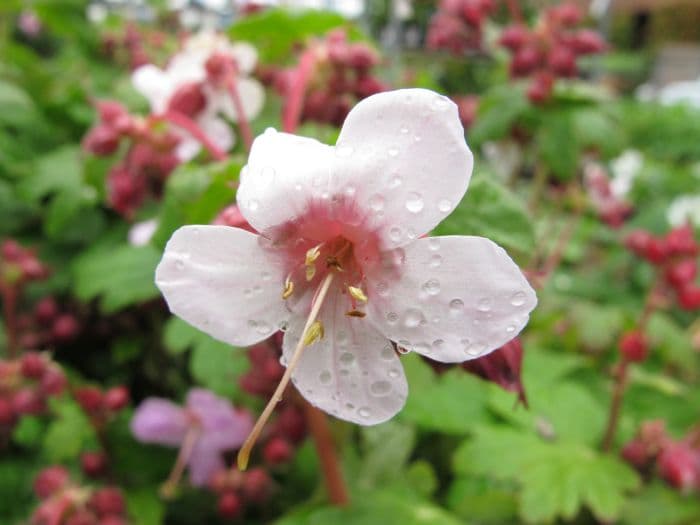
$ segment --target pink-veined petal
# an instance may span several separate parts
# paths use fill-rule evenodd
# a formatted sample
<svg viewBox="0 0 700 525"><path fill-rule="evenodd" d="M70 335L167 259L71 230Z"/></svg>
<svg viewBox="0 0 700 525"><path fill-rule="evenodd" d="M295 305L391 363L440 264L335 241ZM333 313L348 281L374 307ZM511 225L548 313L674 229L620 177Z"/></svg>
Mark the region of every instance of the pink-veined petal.
<svg viewBox="0 0 700 525"><path fill-rule="evenodd" d="M265 93L261 84L256 80L243 77L236 80L236 88L247 120L251 120L257 116L263 107L265 99ZM213 99L221 112L234 122L238 122L238 114L229 94L226 91L218 90L213 95Z"/></svg>
<svg viewBox="0 0 700 525"><path fill-rule="evenodd" d="M230 125L222 119L207 113L206 113L197 120L202 130L212 141L219 148L224 151L229 151L235 143L235 135Z"/></svg>
<svg viewBox="0 0 700 525"><path fill-rule="evenodd" d="M459 362L485 355L515 337L527 323L530 312L537 303L536 295L518 267L500 246L485 238L461 236L421 238L413 243L383 255L396 266L393 271L385 266L368 277L368 318L388 337L407 349L444 362Z"/></svg>
<svg viewBox="0 0 700 525"><path fill-rule="evenodd" d="M205 389L195 388L188 393L186 405L197 416L202 427L202 439L206 441L208 447L220 450L229 450L237 448L242 444L252 428L253 422L249 413L235 410L229 400L217 396L213 393Z"/></svg>
<svg viewBox="0 0 700 525"><path fill-rule="evenodd" d="M229 45L229 51L234 58L239 72L246 75L252 73L256 65L258 56L256 48L252 45L246 42L237 42Z"/></svg>
<svg viewBox="0 0 700 525"><path fill-rule="evenodd" d="M210 447L208 442L204 439L199 438L195 445L188 460L188 466L191 484L197 487L206 485L217 471L225 468L225 464L222 457L219 449Z"/></svg>
<svg viewBox="0 0 700 525"><path fill-rule="evenodd" d="M265 239L246 231L226 226L184 226L176 231L168 242L162 259L156 271L156 283L173 313L197 328L220 340L236 346L247 346L255 343L274 333L288 319L288 312L281 297L285 276L274 252L264 246Z"/></svg>
<svg viewBox="0 0 700 525"><path fill-rule="evenodd" d="M146 443L154 443L169 446L180 446L188 427L188 421L184 410L178 405L166 399L158 398L147 398L137 408L132 418L130 425L132 433L138 441Z"/></svg>
<svg viewBox="0 0 700 525"><path fill-rule="evenodd" d="M453 210L465 193L472 173L473 156L466 144L456 105L446 97L425 89L404 89L374 95L363 100L349 112L337 142L333 184L333 193L344 194L349 186L356 195L357 202L363 205L371 218L370 224L380 232L383 246L389 248L403 245L431 230Z"/></svg>
<svg viewBox="0 0 700 525"><path fill-rule="evenodd" d="M266 234L273 228L294 220L304 215L313 201L320 202L329 198L328 189L333 148L315 140L277 132L271 128L256 138L251 149L247 166L241 171L241 180L237 195L237 202L242 214L255 229Z"/></svg>
<svg viewBox="0 0 700 525"><path fill-rule="evenodd" d="M408 387L401 363L390 342L365 319L347 316L346 312L350 309L350 301L346 295L340 292L340 284L335 284L330 291L318 317L326 331L324 337L305 350L300 362L292 375L292 379L299 392L312 404L341 419L364 425L378 424L389 419L403 407L408 393ZM284 338L284 363L289 361L299 340L305 320L300 317L293 319Z"/></svg>
<svg viewBox="0 0 700 525"><path fill-rule="evenodd" d="M173 91L173 84L167 73L156 66L152 64L146 64L136 69L132 74L131 78L134 88L146 98L149 102L151 109L154 113L159 113L165 110L169 99Z"/></svg>

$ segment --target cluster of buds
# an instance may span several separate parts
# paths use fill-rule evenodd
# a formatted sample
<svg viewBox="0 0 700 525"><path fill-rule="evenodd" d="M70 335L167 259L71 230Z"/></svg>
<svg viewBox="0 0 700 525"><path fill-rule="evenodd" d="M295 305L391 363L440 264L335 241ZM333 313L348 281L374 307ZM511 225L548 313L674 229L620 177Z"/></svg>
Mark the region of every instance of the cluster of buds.
<svg viewBox="0 0 700 525"><path fill-rule="evenodd" d="M161 32L156 31L150 32L144 32L138 28L133 24L128 24L121 33L109 33L103 36L102 41L102 53L110 60L121 64L125 64L132 70L150 62L149 56L146 49L148 45L157 48L162 47L165 41L165 35Z"/></svg>
<svg viewBox="0 0 700 525"><path fill-rule="evenodd" d="M635 437L623 447L622 456L625 460L640 471L648 476L657 475L673 487L684 493L700 490L700 434L697 429L693 430L680 440L674 440L667 432L663 421L655 420L642 423Z"/></svg>
<svg viewBox="0 0 700 525"><path fill-rule="evenodd" d="M547 9L539 19L535 27L531 29L521 24L512 25L505 28L498 42L511 52L511 60L509 68L511 77L516 78L532 77L528 90L528 97L533 104L543 103L550 98L556 78L570 78L578 75L577 61L580 56L602 53L606 48L606 43L596 31L578 28L583 18L580 8L574 4L566 3Z"/></svg>
<svg viewBox="0 0 700 525"><path fill-rule="evenodd" d="M292 400L280 402L276 420L267 428L262 440L262 456L265 463L270 466L275 466L287 463L292 459L295 449L306 437L307 430L304 416L300 407ZM240 386L245 392L268 400L273 393L284 373L284 368L280 363L282 338L278 335L248 349L248 356L251 366L250 370L240 378Z"/></svg>
<svg viewBox="0 0 700 525"><path fill-rule="evenodd" d="M269 70L264 73L263 81L272 85L288 101L300 94L295 91L303 89L303 104L301 108L301 121L310 121L340 126L350 110L358 101L372 95L386 90L386 86L372 74L372 68L379 64L380 58L376 51L367 44L360 42L348 42L345 30L340 29L329 32L323 40L314 41L302 55L299 65L295 68L279 70Z"/></svg>
<svg viewBox="0 0 700 525"><path fill-rule="evenodd" d="M605 168L601 165L597 163L588 163L584 168L584 185L590 201L595 211L600 219L612 228L617 228L621 227L633 211L632 205L621 196L614 191L611 181Z"/></svg>
<svg viewBox="0 0 700 525"><path fill-rule="evenodd" d="M115 101L98 101L96 105L99 117L98 123L91 128L83 140L83 148L90 153L99 156L110 156L118 150L123 139L129 142L129 147L123 159L110 170L108 177L108 198L111 206L119 213L130 218L149 194L155 196L159 194L165 180L179 163L175 151L180 139L160 122L154 119L145 119L129 114L124 106Z"/></svg>
<svg viewBox="0 0 700 525"><path fill-rule="evenodd" d="M485 19L495 11L496 5L495 0L441 0L437 11L431 19L426 39L428 48L436 50L441 49L459 55L468 50L480 50L482 43L482 27Z"/></svg>
<svg viewBox="0 0 700 525"><path fill-rule="evenodd" d="M210 480L209 487L217 496L218 500L217 507L218 512L223 518L232 519L241 516L246 506L251 504L258 505L264 504L272 494L273 486L273 480L266 470L260 466L243 472L235 468L227 470L219 470Z"/></svg>
<svg viewBox="0 0 700 525"><path fill-rule="evenodd" d="M45 413L47 409L47 401L49 397L60 395L64 390L66 385L66 378L61 368L46 353L28 352L14 360L0 360L0 432L4 433L12 428L22 415L40 415Z"/></svg>
<svg viewBox="0 0 700 525"><path fill-rule="evenodd" d="M36 254L33 250L24 248L14 240L10 239L6 239L0 246L0 287L17 287L32 281L43 280L48 276L49 272L48 268L37 258Z"/></svg>
<svg viewBox="0 0 700 525"><path fill-rule="evenodd" d="M700 309L700 285L696 284L697 268L697 257L700 252L700 246L695 239L693 230L690 225L683 225L673 229L663 236L655 236L646 230L637 230L628 235L625 242L626 246L634 253L654 266L662 277L667 288L675 297L679 306L684 309L690 311Z"/></svg>
<svg viewBox="0 0 700 525"><path fill-rule="evenodd" d="M103 390L95 386L82 386L74 389L73 394L76 401L90 419L95 428L100 429L121 410L127 407L130 401L130 397L128 389L124 385L120 385Z"/></svg>
<svg viewBox="0 0 700 525"><path fill-rule="evenodd" d="M121 490L115 487L107 487L95 488L80 485L71 480L69 472L63 466L51 466L44 469L39 473L34 482L34 491L40 501L31 518L32 525L126 525L131 522L126 515L126 505Z"/></svg>
<svg viewBox="0 0 700 525"><path fill-rule="evenodd" d="M73 340L78 334L80 330L80 322L74 314L67 311L62 311L59 305L52 296L46 296L38 301L34 306L33 311L19 316L17 321L20 347L27 350L36 350L50 348L64 344Z"/></svg>
<svg viewBox="0 0 700 525"><path fill-rule="evenodd" d="M457 104L459 117L462 124L465 129L469 129L474 122L477 116L480 100L478 96L474 95L462 95L450 97Z"/></svg>

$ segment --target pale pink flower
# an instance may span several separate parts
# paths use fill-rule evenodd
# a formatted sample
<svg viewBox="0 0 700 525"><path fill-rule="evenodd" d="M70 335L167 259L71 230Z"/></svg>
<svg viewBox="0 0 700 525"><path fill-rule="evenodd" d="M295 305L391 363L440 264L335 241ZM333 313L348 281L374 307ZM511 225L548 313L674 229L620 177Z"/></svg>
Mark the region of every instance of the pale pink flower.
<svg viewBox="0 0 700 525"><path fill-rule="evenodd" d="M186 459L189 469L192 485L199 486L206 484L214 472L226 467L221 453L239 448L252 428L252 419L248 412L234 409L230 402L206 390L195 388L188 393L185 406L181 407L169 400L161 398L146 398L136 410L131 423L132 434L141 442L158 444L173 447L188 447L189 451Z"/></svg>
<svg viewBox="0 0 700 525"><path fill-rule="evenodd" d="M242 215L261 235L226 226L183 226L172 235L156 273L156 281L173 313L218 339L240 347L253 344L281 329L285 331L283 364L291 362L310 313L314 295L325 297L317 316L326 334L307 348L292 372L292 380L306 400L339 418L365 425L383 422L398 412L404 404L409 389L394 345L443 362L459 362L480 357L504 345L523 329L536 302L535 292L505 250L486 238L466 236L422 238L452 211L463 197L471 176L473 161L455 105L447 98L425 89L407 89L373 95L359 103L348 115L335 146L327 146L315 140L269 130L255 140L236 198Z"/></svg>
<svg viewBox="0 0 700 525"><path fill-rule="evenodd" d="M184 104L191 107L195 115L187 115L195 120L204 133L223 151L231 149L235 143L235 136L231 128L221 116L238 123L239 117L226 86L214 84L209 77L206 66L209 59L215 56L232 58L236 66L236 86L247 121L257 116L264 104L264 89L258 81L250 77L257 63L257 52L253 46L244 42L231 43L224 35L209 31L204 31L188 38L180 51L171 58L166 68L162 69L152 64L143 65L132 72L132 83L137 91L147 98L154 114L162 114L171 107L176 97L181 101L190 98ZM178 146L178 157L184 161L191 159L199 152L200 143L188 134L184 133L183 139Z"/></svg>

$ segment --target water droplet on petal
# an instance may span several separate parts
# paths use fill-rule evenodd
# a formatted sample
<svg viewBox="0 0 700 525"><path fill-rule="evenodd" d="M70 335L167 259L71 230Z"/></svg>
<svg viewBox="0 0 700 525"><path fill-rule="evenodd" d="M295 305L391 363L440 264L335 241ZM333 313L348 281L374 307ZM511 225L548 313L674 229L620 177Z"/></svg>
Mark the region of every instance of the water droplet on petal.
<svg viewBox="0 0 700 525"><path fill-rule="evenodd" d="M423 290L430 295L437 295L440 291L440 284L438 280L434 279L430 279L423 284Z"/></svg>
<svg viewBox="0 0 700 525"><path fill-rule="evenodd" d="M392 390L392 386L390 382L383 380L378 381L374 382L370 385L370 393L377 397L382 397L388 395Z"/></svg>
<svg viewBox="0 0 700 525"><path fill-rule="evenodd" d="M418 353L423 354L429 354L431 350L431 345L423 342L422 343L418 343L413 346L413 350Z"/></svg>
<svg viewBox="0 0 700 525"><path fill-rule="evenodd" d="M438 111L442 111L448 108L450 104L449 100L445 97L441 96L437 96L433 101L432 105L433 109L437 110Z"/></svg>
<svg viewBox="0 0 700 525"><path fill-rule="evenodd" d="M437 268L441 266L442 262L442 257L438 254L434 254L430 259L429 266L432 268Z"/></svg>
<svg viewBox="0 0 700 525"><path fill-rule="evenodd" d="M438 351L440 351L444 349L445 342L441 339L438 339L432 342L432 344L433 348Z"/></svg>
<svg viewBox="0 0 700 525"><path fill-rule="evenodd" d="M358 414L363 418L369 418L371 415L371 409L368 407L362 407L358 409Z"/></svg>
<svg viewBox="0 0 700 525"><path fill-rule="evenodd" d="M400 129L400 133L402 134L406 134L410 131L409 130L406 126L402 126Z"/></svg>
<svg viewBox="0 0 700 525"><path fill-rule="evenodd" d="M464 306L464 302L461 299L458 298L451 300L449 304L450 309L453 314L457 314L462 312Z"/></svg>
<svg viewBox="0 0 700 525"><path fill-rule="evenodd" d="M385 297L388 293L388 289L389 289L387 282L383 281L381 281L377 284L376 289L377 293L381 296Z"/></svg>
<svg viewBox="0 0 700 525"><path fill-rule="evenodd" d="M398 148L392 147L387 150L388 155L391 157L396 157L398 156L399 152Z"/></svg>
<svg viewBox="0 0 700 525"><path fill-rule="evenodd" d="M382 349L380 353L380 357L385 360L388 361L392 361L395 355L394 349L392 345L388 344L382 348Z"/></svg>
<svg viewBox="0 0 700 525"><path fill-rule="evenodd" d="M388 312L386 315L387 321L391 324L393 324L397 322L398 320L398 314L394 312Z"/></svg>
<svg viewBox="0 0 700 525"><path fill-rule="evenodd" d="M508 325L505 330L506 330L507 333L512 333L516 330L516 326L514 325Z"/></svg>
<svg viewBox="0 0 700 525"><path fill-rule="evenodd" d="M185 269L185 262L179 259L175 261L175 266L177 270L181 270L180 271Z"/></svg>
<svg viewBox="0 0 700 525"><path fill-rule="evenodd" d="M485 343L481 342L475 342L465 346L465 351L468 355L472 356L476 356L482 353L486 348Z"/></svg>
<svg viewBox="0 0 700 525"><path fill-rule="evenodd" d="M278 328L280 331L285 332L288 330L288 323L287 321L283 321L279 323Z"/></svg>
<svg viewBox="0 0 700 525"><path fill-rule="evenodd" d="M401 229L398 227L392 227L389 232L389 236L392 241L394 242L398 242L400 241L402 236Z"/></svg>
<svg viewBox="0 0 700 525"><path fill-rule="evenodd" d="M398 370L393 368L389 370L387 374L390 378L398 378L399 376L400 375Z"/></svg>
<svg viewBox="0 0 700 525"><path fill-rule="evenodd" d="M271 280L272 277L270 273L266 271L262 271L264 272L261 272L261 278L263 281L267 281Z"/></svg>
<svg viewBox="0 0 700 525"><path fill-rule="evenodd" d="M347 146L338 146L335 150L336 156L343 158L345 157L349 157L354 151L353 147Z"/></svg>
<svg viewBox="0 0 700 525"><path fill-rule="evenodd" d="M431 251L435 251L439 250L440 246L440 239L435 237L432 237L428 239L428 246Z"/></svg>
<svg viewBox="0 0 700 525"><path fill-rule="evenodd" d="M452 210L452 204L450 200L446 199L443 199L438 202L438 210L441 212L446 213Z"/></svg>
<svg viewBox="0 0 700 525"><path fill-rule="evenodd" d="M411 351L411 346L412 346L410 342L406 340L399 340L397 343L397 348L399 353L401 354L405 354Z"/></svg>
<svg viewBox="0 0 700 525"><path fill-rule="evenodd" d="M252 199L247 202L247 206L250 211L256 211L259 207L259 203L257 200L253 199Z"/></svg>
<svg viewBox="0 0 700 525"><path fill-rule="evenodd" d="M384 199L381 195L377 194L375 194L370 198L369 202L370 208L376 212L382 210L384 207Z"/></svg>
<svg viewBox="0 0 700 525"><path fill-rule="evenodd" d="M419 326L423 317L423 313L419 310L414 308L410 308L405 311L404 316L404 326L411 328Z"/></svg>
<svg viewBox="0 0 700 525"><path fill-rule="evenodd" d="M262 321L257 324L257 328L256 329L259 335L265 335L267 334L271 331L271 327L266 322Z"/></svg>
<svg viewBox="0 0 700 525"><path fill-rule="evenodd" d="M403 180L401 176L395 174L395 175L390 176L387 182L387 186L391 189L393 189L397 188L402 185Z"/></svg>
<svg viewBox="0 0 700 525"><path fill-rule="evenodd" d="M526 294L523 292L516 292L511 298L511 304L514 306L521 306L525 304L526 298Z"/></svg>
<svg viewBox="0 0 700 525"><path fill-rule="evenodd" d="M348 366L353 364L355 360L355 355L350 352L342 352L339 357L339 361L344 365Z"/></svg>
<svg viewBox="0 0 700 525"><path fill-rule="evenodd" d="M252 290L248 289L245 289L243 293L244 293L244 297L249 298L252 296Z"/></svg>
<svg viewBox="0 0 700 525"><path fill-rule="evenodd" d="M332 374L327 370L323 370L319 375L319 380L322 385L327 385L331 383L332 379Z"/></svg>
<svg viewBox="0 0 700 525"><path fill-rule="evenodd" d="M489 312L491 309L491 303L492 303L491 299L487 298L481 298L477 304L477 310L481 312Z"/></svg>
<svg viewBox="0 0 700 525"><path fill-rule="evenodd" d="M417 193L413 192L409 193L405 204L407 210L412 213L418 213L423 210L424 204L422 197Z"/></svg>

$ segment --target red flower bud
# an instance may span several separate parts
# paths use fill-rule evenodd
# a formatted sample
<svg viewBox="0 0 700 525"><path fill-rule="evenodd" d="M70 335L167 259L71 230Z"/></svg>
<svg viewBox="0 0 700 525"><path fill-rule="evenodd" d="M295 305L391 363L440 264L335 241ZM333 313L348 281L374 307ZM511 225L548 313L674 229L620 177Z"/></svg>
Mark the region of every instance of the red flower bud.
<svg viewBox="0 0 700 525"><path fill-rule="evenodd" d="M79 330L79 325L77 320L72 314L62 314L56 318L51 328L52 336L59 342L65 342L69 341L75 337Z"/></svg>
<svg viewBox="0 0 700 525"><path fill-rule="evenodd" d="M664 262L670 254L665 239L652 237L649 241L643 254L644 258L653 264L660 264Z"/></svg>
<svg viewBox="0 0 700 525"><path fill-rule="evenodd" d="M33 488L35 493L39 499L45 499L67 486L69 479L69 473L67 469L61 466L51 466L42 470L34 480Z"/></svg>
<svg viewBox="0 0 700 525"><path fill-rule="evenodd" d="M20 364L20 369L23 376L27 378L38 379L42 377L46 369L46 361L43 355L36 352L27 352L21 357Z"/></svg>
<svg viewBox="0 0 700 525"><path fill-rule="evenodd" d="M242 503L238 495L232 491L226 491L219 498L217 506L220 515L225 518L231 519L237 517L240 513L242 509Z"/></svg>
<svg viewBox="0 0 700 525"><path fill-rule="evenodd" d="M268 498L272 485L272 481L269 475L264 469L257 467L245 472L244 477L243 485L242 489L246 499L255 503L262 503Z"/></svg>
<svg viewBox="0 0 700 525"><path fill-rule="evenodd" d="M207 101L202 89L201 83L188 83L177 89L170 99L168 106L168 110L182 114L192 118L198 114L206 107Z"/></svg>
<svg viewBox="0 0 700 525"><path fill-rule="evenodd" d="M642 469L647 466L651 459L648 453L646 445L642 441L636 438L629 442L623 447L621 455L628 463L638 469Z"/></svg>
<svg viewBox="0 0 700 525"><path fill-rule="evenodd" d="M104 396L103 403L108 410L115 411L119 411L129 404L130 397L128 389L124 386L119 386L108 389Z"/></svg>
<svg viewBox="0 0 700 525"><path fill-rule="evenodd" d="M548 57L548 64L550 68L556 75L564 77L574 77L577 73L576 58L573 52L567 48L562 46L556 46L550 53Z"/></svg>
<svg viewBox="0 0 700 525"><path fill-rule="evenodd" d="M572 45L577 54L596 54L605 51L607 47L603 39L600 34L594 31L585 29L577 32L572 41Z"/></svg>
<svg viewBox="0 0 700 525"><path fill-rule="evenodd" d="M78 509L66 519L63 523L63 525L98 525L98 519L96 515L90 511L86 509Z"/></svg>
<svg viewBox="0 0 700 525"><path fill-rule="evenodd" d="M648 247L653 237L650 233L644 230L635 230L628 235L625 240L625 244L627 248L640 257L644 257Z"/></svg>
<svg viewBox="0 0 700 525"><path fill-rule="evenodd" d="M692 229L688 224L680 227L672 229L666 236L665 239L668 249L670 255L688 256L693 257L697 255L699 248L694 238L694 234Z"/></svg>
<svg viewBox="0 0 700 525"><path fill-rule="evenodd" d="M39 392L33 388L25 387L14 393L12 400L13 408L16 413L20 415L38 415L44 412L46 408L45 401Z"/></svg>
<svg viewBox="0 0 700 525"><path fill-rule="evenodd" d="M103 393L99 388L91 386L84 386L76 389L74 395L75 399L85 412L89 414L97 412L101 410L103 406Z"/></svg>
<svg viewBox="0 0 700 525"><path fill-rule="evenodd" d="M528 88L527 93L528 99L534 104L540 104L548 100L551 96L554 84L554 79L550 73L542 72L536 75Z"/></svg>
<svg viewBox="0 0 700 525"><path fill-rule="evenodd" d="M665 277L668 283L677 288L681 288L693 282L697 274L697 265L695 261L691 259L687 259L672 264L665 269Z"/></svg>
<svg viewBox="0 0 700 525"><path fill-rule="evenodd" d="M514 26L509 26L504 29L498 41L500 45L512 51L516 51L521 48L527 43L530 34L527 28L521 25L512 25Z"/></svg>
<svg viewBox="0 0 700 525"><path fill-rule="evenodd" d="M103 452L97 451L92 451L90 452L85 452L80 456L81 468L86 475L90 477L97 477L101 475L105 472L108 463L107 457Z"/></svg>
<svg viewBox="0 0 700 525"><path fill-rule="evenodd" d="M112 154L118 149L121 136L115 128L106 125L98 124L89 130L82 142L82 146L84 150L94 155L101 156L108 156Z"/></svg>
<svg viewBox="0 0 700 525"><path fill-rule="evenodd" d="M693 284L689 284L682 287L678 293L678 300L681 307L686 310L693 310L700 309L700 287Z"/></svg>
<svg viewBox="0 0 700 525"><path fill-rule="evenodd" d="M272 438L265 446L263 450L263 456L266 462L270 464L275 465L288 462L291 458L293 454L293 448L285 439L279 438Z"/></svg>
<svg viewBox="0 0 700 525"><path fill-rule="evenodd" d="M58 313L58 306L52 296L48 296L43 298L35 305L34 314L37 321L42 324L52 321Z"/></svg>
<svg viewBox="0 0 700 525"><path fill-rule="evenodd" d="M646 359L648 351L648 344L646 338L643 333L637 330L633 330L624 334L619 343L620 352L621 352L625 359L631 362L640 362Z"/></svg>
<svg viewBox="0 0 700 525"><path fill-rule="evenodd" d="M67 381L64 372L55 364L52 366L48 367L41 379L41 388L45 395L58 395L62 393L65 388Z"/></svg>
<svg viewBox="0 0 700 525"><path fill-rule="evenodd" d="M123 514L125 510L125 503L121 492L118 488L112 487L105 487L95 491L88 502L88 506L96 512L100 516L116 514Z"/></svg>
<svg viewBox="0 0 700 525"><path fill-rule="evenodd" d="M535 47L527 46L519 49L515 52L510 65L510 72L512 77L522 77L527 76L540 66L542 61L542 57L539 51Z"/></svg>
<svg viewBox="0 0 700 525"><path fill-rule="evenodd" d="M686 443L672 443L667 445L660 455L657 462L660 476L674 487L684 491L691 490L700 487L700 455Z"/></svg>
<svg viewBox="0 0 700 525"><path fill-rule="evenodd" d="M0 426L7 426L13 424L15 420L15 414L12 403L9 399L4 397L0 397Z"/></svg>

